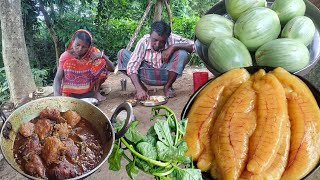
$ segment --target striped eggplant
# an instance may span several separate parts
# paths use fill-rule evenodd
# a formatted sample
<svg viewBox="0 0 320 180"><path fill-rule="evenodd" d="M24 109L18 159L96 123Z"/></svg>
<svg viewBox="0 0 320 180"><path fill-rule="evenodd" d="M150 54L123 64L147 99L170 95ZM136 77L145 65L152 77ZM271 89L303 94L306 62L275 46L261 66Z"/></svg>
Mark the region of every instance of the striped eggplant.
<svg viewBox="0 0 320 180"><path fill-rule="evenodd" d="M314 24L312 20L308 17L304 16L297 16L289 21L282 30L281 37L285 38L289 38L297 40L301 42L307 46L310 44L314 37L316 29Z"/></svg>
<svg viewBox="0 0 320 180"><path fill-rule="evenodd" d="M257 7L249 10L244 13L239 17L234 26L234 33L235 37L241 41L250 51L254 51L267 42L277 38L281 31L281 27L279 19L275 12L268 8L262 7Z"/></svg>
<svg viewBox="0 0 320 180"><path fill-rule="evenodd" d="M248 50L238 39L231 37L217 37L212 41L208 49L208 55L209 61L216 70L222 73L231 69L241 67L245 67L252 66L252 59Z"/></svg>
<svg viewBox="0 0 320 180"><path fill-rule="evenodd" d="M233 31L234 23L230 20L220 15L214 14L208 14L200 18L196 25L195 32L196 36L200 41L202 43L208 46L209 46L214 37L218 37L225 36L232 37L233 35Z"/></svg>
<svg viewBox="0 0 320 180"><path fill-rule="evenodd" d="M278 15L281 23L281 26L284 27L288 21L297 16L302 16L304 15L306 10L306 6L303 0L275 0L271 7L271 9L275 11Z"/></svg>
<svg viewBox="0 0 320 180"><path fill-rule="evenodd" d="M309 59L309 52L306 46L302 43L296 40L291 39L287 38L281 38L279 39L273 40L265 44L258 49L255 54L256 63L260 66L281 67L291 72L295 72L303 68L308 65Z"/></svg>
<svg viewBox="0 0 320 180"><path fill-rule="evenodd" d="M242 1L236 0L225 0L225 5L227 13L231 16L233 20L237 20L240 16L243 13L251 8L256 7L266 7L267 2L265 1L267 0L240 0Z"/></svg>

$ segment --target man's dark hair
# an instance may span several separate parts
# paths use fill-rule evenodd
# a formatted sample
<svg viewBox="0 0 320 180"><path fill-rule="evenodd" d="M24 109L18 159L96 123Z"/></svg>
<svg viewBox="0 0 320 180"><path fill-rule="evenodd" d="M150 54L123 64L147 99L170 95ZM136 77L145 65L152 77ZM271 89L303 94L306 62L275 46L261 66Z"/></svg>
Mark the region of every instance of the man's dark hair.
<svg viewBox="0 0 320 180"><path fill-rule="evenodd" d="M76 32L75 37L76 38L80 39L80 40L84 41L90 45L91 45L92 41L92 40L89 35L85 32L83 32L79 31L81 32Z"/></svg>
<svg viewBox="0 0 320 180"><path fill-rule="evenodd" d="M158 33L159 36L164 36L169 37L171 33L171 28L168 24L161 20L162 21L155 21L151 26L151 34L153 31Z"/></svg>

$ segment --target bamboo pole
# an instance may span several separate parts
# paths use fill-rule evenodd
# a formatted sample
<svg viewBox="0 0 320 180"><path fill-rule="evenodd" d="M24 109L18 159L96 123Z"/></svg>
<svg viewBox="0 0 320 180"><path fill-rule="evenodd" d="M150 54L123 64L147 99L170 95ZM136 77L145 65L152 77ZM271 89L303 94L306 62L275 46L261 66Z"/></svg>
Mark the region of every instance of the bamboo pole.
<svg viewBox="0 0 320 180"><path fill-rule="evenodd" d="M157 0L156 4L155 5L154 20L155 21L160 21L162 18L161 14L162 16L162 8L163 0Z"/></svg>
<svg viewBox="0 0 320 180"><path fill-rule="evenodd" d="M131 48L141 28L146 18L146 17L150 11L152 4L153 6L153 2L154 1L150 0L148 5L139 23L139 24L134 33L130 39L130 40L127 45L126 49L130 51Z"/></svg>
<svg viewBox="0 0 320 180"><path fill-rule="evenodd" d="M170 7L170 0L164 0L165 5L169 20L169 24L172 29L172 13Z"/></svg>

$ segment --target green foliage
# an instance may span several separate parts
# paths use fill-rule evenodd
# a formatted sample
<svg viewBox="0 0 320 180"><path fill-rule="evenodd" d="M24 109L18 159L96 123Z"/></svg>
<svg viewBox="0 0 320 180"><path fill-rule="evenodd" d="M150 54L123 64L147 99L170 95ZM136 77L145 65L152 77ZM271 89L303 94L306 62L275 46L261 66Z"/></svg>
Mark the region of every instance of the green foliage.
<svg viewBox="0 0 320 180"><path fill-rule="evenodd" d="M191 54L189 60L188 64L192 66L203 67L201 68L205 67L203 63L202 62L201 58L195 53L193 54Z"/></svg>
<svg viewBox="0 0 320 180"><path fill-rule="evenodd" d="M10 96L9 88L5 73L5 69L4 68L0 68L0 102L7 100Z"/></svg>
<svg viewBox="0 0 320 180"><path fill-rule="evenodd" d="M1 68L0 69L0 101L4 101L9 99L10 98L10 94L8 82L6 77L5 68L3 67ZM49 84L48 75L48 68L46 69L41 69L33 68L32 71L33 77L35 81L37 87L41 87L45 86Z"/></svg>
<svg viewBox="0 0 320 180"><path fill-rule="evenodd" d="M139 23L140 22L129 19L111 19L107 27L103 26L102 26L98 29L101 30L94 33L95 43L96 44L98 48L106 50L107 54L111 59L111 60L116 61L118 51L121 49L126 48L127 44ZM135 43L145 34L149 33L149 25L145 24L140 31L139 35L138 35L136 40Z"/></svg>
<svg viewBox="0 0 320 180"><path fill-rule="evenodd" d="M203 0L199 1L189 0L190 1L190 5L191 9L195 10L196 15L201 17L201 16L205 15L206 12L215 4L221 0Z"/></svg>
<svg viewBox="0 0 320 180"><path fill-rule="evenodd" d="M168 122L165 120L160 120L155 123L154 128L157 134L160 141L167 146L171 146L173 145L173 141L172 137L170 133L170 128Z"/></svg>
<svg viewBox="0 0 320 180"><path fill-rule="evenodd" d="M43 87L47 85L48 85L48 78L49 72L48 74L49 69L48 68L44 69L40 69L34 68L32 70L33 77L35 81L36 86L39 87Z"/></svg>
<svg viewBox="0 0 320 180"><path fill-rule="evenodd" d="M109 169L115 171L119 171L121 168L121 160L124 153L122 148L120 148L120 143L118 140L114 145L113 151L112 152L108 159L108 162L110 166L109 165Z"/></svg>
<svg viewBox="0 0 320 180"><path fill-rule="evenodd" d="M139 171L137 167L135 166L134 162L130 162L127 166L126 164L126 169L128 176L132 179L136 179L137 176Z"/></svg>
<svg viewBox="0 0 320 180"><path fill-rule="evenodd" d="M125 135L125 138L129 141L135 144L136 144L144 139L144 137L138 130L137 132L136 126L138 125L138 121L134 121L134 123L133 121Z"/></svg>
<svg viewBox="0 0 320 180"><path fill-rule="evenodd" d="M194 33L196 22L201 18L194 16L190 17L186 16L182 17L173 17L173 21L172 28L173 32L186 38L193 39L194 39Z"/></svg>
<svg viewBox="0 0 320 180"><path fill-rule="evenodd" d="M153 114L150 120L156 120L155 124L149 128L147 135L143 137L136 128L139 121L134 121L130 126L129 130L125 135L125 136L116 141L113 151L108 161L109 163L109 169L114 170L119 170L118 166L121 161L121 157L124 157L129 162L126 167L127 173L131 179L136 179L139 169L154 176L158 179L175 179L179 180L188 179L201 179L201 174L200 170L191 168L193 167L190 157L185 156L187 149L187 145L183 138L185 132L187 120L180 121L178 122L174 112L169 108L165 106L158 106L151 109ZM120 149L127 150L131 153L133 159L131 159ZM123 149L120 145L124 145Z"/></svg>
<svg viewBox="0 0 320 180"><path fill-rule="evenodd" d="M138 152L139 152L143 155L147 157L152 159L156 159L157 157L157 152L155 147L151 144L147 142L142 142L138 143L136 147Z"/></svg>

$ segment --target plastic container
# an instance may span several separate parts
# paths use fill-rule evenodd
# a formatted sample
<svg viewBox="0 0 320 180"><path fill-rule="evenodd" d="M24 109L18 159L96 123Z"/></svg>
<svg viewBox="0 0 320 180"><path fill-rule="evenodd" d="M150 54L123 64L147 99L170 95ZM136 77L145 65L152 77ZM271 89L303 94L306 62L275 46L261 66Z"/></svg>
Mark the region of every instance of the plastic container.
<svg viewBox="0 0 320 180"><path fill-rule="evenodd" d="M193 84L194 92L196 91L204 84L208 81L208 72L194 72L193 75Z"/></svg>

